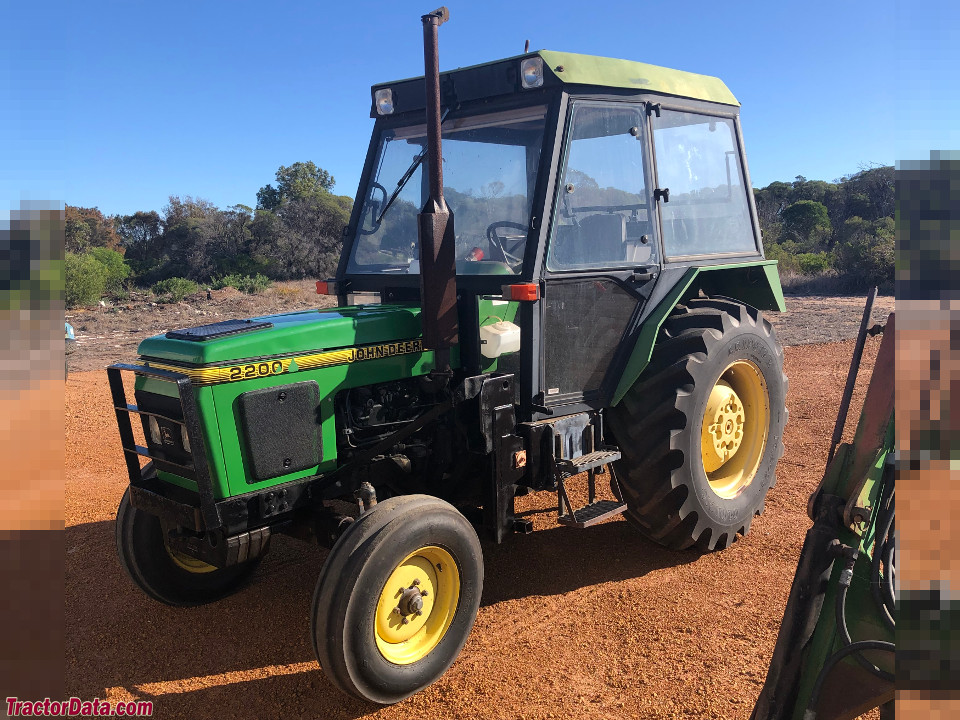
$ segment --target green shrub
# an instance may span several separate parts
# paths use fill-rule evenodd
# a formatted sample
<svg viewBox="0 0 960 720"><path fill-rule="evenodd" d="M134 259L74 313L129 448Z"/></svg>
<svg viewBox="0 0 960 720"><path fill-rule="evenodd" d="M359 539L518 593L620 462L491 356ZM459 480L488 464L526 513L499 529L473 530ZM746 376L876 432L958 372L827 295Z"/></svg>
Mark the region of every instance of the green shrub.
<svg viewBox="0 0 960 720"><path fill-rule="evenodd" d="M197 283L187 279L179 277L173 277L158 282L153 285L151 289L153 293L157 296L159 301L165 303L176 303L181 301L188 295L197 292L198 288Z"/></svg>
<svg viewBox="0 0 960 720"><path fill-rule="evenodd" d="M88 254L79 255L71 253L65 253L65 304L70 308L96 304L100 299L107 284L107 270L105 266Z"/></svg>
<svg viewBox="0 0 960 720"><path fill-rule="evenodd" d="M115 250L103 247L97 247L90 250L88 254L105 267L106 274L106 291L111 294L120 294L123 290L123 283L131 276L131 269L126 263L122 254Z"/></svg>
<svg viewBox="0 0 960 720"><path fill-rule="evenodd" d="M825 252L818 253L801 253L796 255L796 260L800 273L804 275L816 275L821 274L831 268L831 258L829 254Z"/></svg>
<svg viewBox="0 0 960 720"><path fill-rule="evenodd" d="M228 275L223 277L214 279L212 285L213 289L221 289L227 287L233 287L242 292L250 294L259 294L272 285L272 281L264 275L258 273L254 276L235 274Z"/></svg>
<svg viewBox="0 0 960 720"><path fill-rule="evenodd" d="M892 218L885 217L875 221L866 221L859 217L853 217L846 221L843 228L843 239L837 248L837 268L847 275L855 286L860 289L875 285L887 288L892 285L894 276L895 238L894 222Z"/></svg>
<svg viewBox="0 0 960 720"><path fill-rule="evenodd" d="M778 268L780 272L790 271L799 272L799 267L795 255L782 245L772 243L769 245L765 245L764 250L765 258L771 260L776 260L778 263Z"/></svg>

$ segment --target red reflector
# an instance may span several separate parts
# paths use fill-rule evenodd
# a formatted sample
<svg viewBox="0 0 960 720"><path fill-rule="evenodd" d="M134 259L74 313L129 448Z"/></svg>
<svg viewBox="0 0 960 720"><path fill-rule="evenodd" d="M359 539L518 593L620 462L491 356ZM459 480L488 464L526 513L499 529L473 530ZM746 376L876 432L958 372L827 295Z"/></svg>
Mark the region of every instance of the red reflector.
<svg viewBox="0 0 960 720"><path fill-rule="evenodd" d="M529 284L518 284L507 286L509 290L509 299L513 301L535 301L539 299L539 284L531 283Z"/></svg>
<svg viewBox="0 0 960 720"><path fill-rule="evenodd" d="M324 281L316 281L316 294L327 295L327 283Z"/></svg>

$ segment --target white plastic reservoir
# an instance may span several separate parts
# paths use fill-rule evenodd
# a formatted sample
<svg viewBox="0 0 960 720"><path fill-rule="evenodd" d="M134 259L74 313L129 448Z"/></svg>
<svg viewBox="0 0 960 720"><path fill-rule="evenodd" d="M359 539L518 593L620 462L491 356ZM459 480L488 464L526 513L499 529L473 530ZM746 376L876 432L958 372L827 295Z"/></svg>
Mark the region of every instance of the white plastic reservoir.
<svg viewBox="0 0 960 720"><path fill-rule="evenodd" d="M487 325L481 327L479 332L481 341L481 354L487 358L496 358L503 354L517 352L520 348L520 327L510 322L501 320L495 323Z"/></svg>

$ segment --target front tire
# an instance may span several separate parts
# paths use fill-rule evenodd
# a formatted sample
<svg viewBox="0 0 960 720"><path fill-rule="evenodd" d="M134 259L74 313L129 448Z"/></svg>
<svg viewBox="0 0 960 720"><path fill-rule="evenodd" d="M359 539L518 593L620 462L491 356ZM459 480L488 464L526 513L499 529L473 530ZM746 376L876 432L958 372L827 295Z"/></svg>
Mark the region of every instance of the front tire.
<svg viewBox="0 0 960 720"><path fill-rule="evenodd" d="M440 499L422 495L394 497L381 502L354 522L336 543L321 572L312 604L312 633L316 655L327 677L342 691L364 700L380 704L396 703L433 683L447 670L460 653L473 626L478 611L483 581L482 551L474 528L455 508Z"/></svg>
<svg viewBox="0 0 960 720"><path fill-rule="evenodd" d="M785 403L787 380L783 372L783 350L769 322L755 309L730 299L697 298L678 308L664 323L648 369L610 415L610 426L623 455L615 467L623 499L628 503L627 518L650 539L678 551L696 545L704 550L723 549L749 530L753 517L762 512L767 491L775 483L775 465L783 453L782 437L787 417Z"/></svg>
<svg viewBox="0 0 960 720"><path fill-rule="evenodd" d="M240 565L218 568L172 550L166 543L159 518L137 509L129 502L129 489L124 493L118 509L116 521L116 537L119 559L128 576L149 596L168 605L186 607L209 603L233 593L246 581L259 564L259 558Z"/></svg>

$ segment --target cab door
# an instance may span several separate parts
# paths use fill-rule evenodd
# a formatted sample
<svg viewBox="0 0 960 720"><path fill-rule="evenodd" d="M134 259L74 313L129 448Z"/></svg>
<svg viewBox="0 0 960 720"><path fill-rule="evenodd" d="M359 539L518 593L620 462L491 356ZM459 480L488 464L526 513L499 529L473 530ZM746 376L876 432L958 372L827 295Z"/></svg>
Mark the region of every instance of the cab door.
<svg viewBox="0 0 960 720"><path fill-rule="evenodd" d="M566 136L545 261L544 296L541 304L540 405L555 414L578 411L585 407L603 407L612 395L616 372L610 372L634 320L638 318L660 271L661 263L652 181L647 110L644 103L575 100L570 103Z"/></svg>

